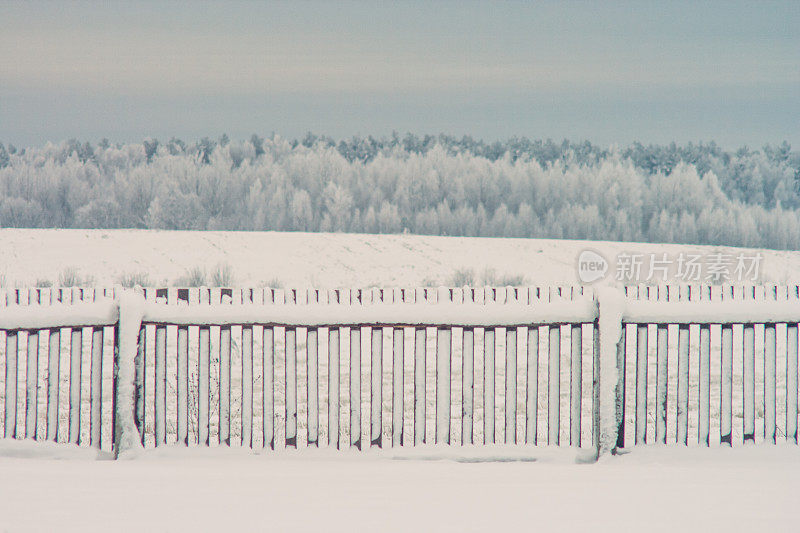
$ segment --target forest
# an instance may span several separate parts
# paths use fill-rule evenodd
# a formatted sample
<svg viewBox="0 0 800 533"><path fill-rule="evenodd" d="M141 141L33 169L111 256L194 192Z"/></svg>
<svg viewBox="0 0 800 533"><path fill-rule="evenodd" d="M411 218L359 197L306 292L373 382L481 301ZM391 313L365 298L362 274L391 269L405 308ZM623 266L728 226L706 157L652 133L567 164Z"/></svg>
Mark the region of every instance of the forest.
<svg viewBox="0 0 800 533"><path fill-rule="evenodd" d="M22 149L0 142L0 227L97 228L394 233L459 236L530 237L704 244L800 250L800 156L787 143L727 151L713 143L599 147L593 143L516 138L490 143L468 137L401 135L337 139L309 134L293 141L276 135L239 140L206 138L196 141L146 139L140 143L82 142L75 140Z"/></svg>

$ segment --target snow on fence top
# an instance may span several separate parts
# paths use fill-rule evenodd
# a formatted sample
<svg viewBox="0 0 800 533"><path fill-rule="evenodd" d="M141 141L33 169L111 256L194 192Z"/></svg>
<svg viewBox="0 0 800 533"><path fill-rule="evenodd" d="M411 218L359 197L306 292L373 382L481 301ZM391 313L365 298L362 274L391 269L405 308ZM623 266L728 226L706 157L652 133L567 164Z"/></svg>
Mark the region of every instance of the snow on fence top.
<svg viewBox="0 0 800 533"><path fill-rule="evenodd" d="M144 313L144 322L155 324L208 325L259 324L304 327L335 326L427 326L500 327L588 323L598 319L596 296L589 290L573 299L533 300L529 303L518 301L477 303L452 301L401 303L370 302L356 303L248 303L232 302L229 296L219 305L187 305L182 301L166 304L162 299L148 300ZM800 323L800 299L790 298L785 300L657 301L627 297L623 305L622 320L626 323L679 324L725 324ZM76 297L69 303L55 300L39 305L0 305L0 330L15 330L114 325L118 320L118 305L110 297L98 295L97 302L82 301Z"/></svg>
<svg viewBox="0 0 800 533"><path fill-rule="evenodd" d="M95 303L76 303L72 304L56 303L49 305L0 307L0 330L30 330L69 327L89 327L112 326L118 322L119 314L119 307L112 299Z"/></svg>
<svg viewBox="0 0 800 533"><path fill-rule="evenodd" d="M518 326L534 324L592 323L597 317L597 306L593 300L586 298L572 301L540 302L530 304L508 303L504 304L446 303L413 303L345 305L329 304L264 305L252 304L233 304L221 306L177 306L148 302L145 307L144 322L160 324L198 325L262 324L306 327L327 326L462 326L469 327Z"/></svg>
<svg viewBox="0 0 800 533"><path fill-rule="evenodd" d="M800 300L764 301L745 300L718 302L700 301L666 302L635 300L630 299L626 301L622 318L625 323L689 324L739 324L794 323L800 322Z"/></svg>

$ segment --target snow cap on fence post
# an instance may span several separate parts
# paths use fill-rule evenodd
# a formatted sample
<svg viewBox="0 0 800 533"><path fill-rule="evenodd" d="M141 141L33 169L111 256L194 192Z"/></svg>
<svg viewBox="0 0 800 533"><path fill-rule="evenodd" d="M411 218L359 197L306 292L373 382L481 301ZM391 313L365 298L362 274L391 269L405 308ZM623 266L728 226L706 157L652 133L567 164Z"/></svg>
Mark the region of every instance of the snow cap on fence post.
<svg viewBox="0 0 800 533"><path fill-rule="evenodd" d="M608 286L601 286L596 289L596 295L598 307L598 329L600 349L600 369L599 374L600 386L599 410L593 415L599 417L598 455L607 454L615 450L620 413L618 411L618 392L617 388L619 375L617 352L623 335L622 320L626 303L624 293L619 289Z"/></svg>
<svg viewBox="0 0 800 533"><path fill-rule="evenodd" d="M115 400L116 420L114 430L114 450L117 458L123 455L135 455L135 451L142 448L140 435L135 423L135 404L134 400L135 390L135 361L138 351L138 339L144 313L145 300L141 289L124 289L118 286L116 290L119 312L119 327L118 350L115 363L116 395Z"/></svg>

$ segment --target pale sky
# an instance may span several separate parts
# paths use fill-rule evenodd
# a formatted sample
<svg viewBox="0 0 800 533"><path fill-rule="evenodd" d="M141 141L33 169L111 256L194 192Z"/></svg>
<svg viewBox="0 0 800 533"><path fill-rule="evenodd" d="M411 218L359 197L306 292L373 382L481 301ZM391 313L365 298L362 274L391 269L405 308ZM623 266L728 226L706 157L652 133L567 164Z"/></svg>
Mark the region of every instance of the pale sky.
<svg viewBox="0 0 800 533"><path fill-rule="evenodd" d="M0 3L0 142L29 145L75 137L84 140L139 141L146 137L196 139L224 134L243 139L254 133L298 137L309 131L339 138L357 134L387 135L392 132L468 134L491 141L512 136L596 141L601 144L658 143L714 140L728 148L787 140L800 149L800 2L557 2L34 2Z"/></svg>

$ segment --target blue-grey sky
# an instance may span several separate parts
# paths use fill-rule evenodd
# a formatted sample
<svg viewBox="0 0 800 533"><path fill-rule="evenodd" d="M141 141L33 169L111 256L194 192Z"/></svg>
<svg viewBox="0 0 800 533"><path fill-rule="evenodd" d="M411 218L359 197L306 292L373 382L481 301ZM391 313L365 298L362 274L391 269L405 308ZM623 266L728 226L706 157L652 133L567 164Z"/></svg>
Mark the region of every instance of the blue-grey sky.
<svg viewBox="0 0 800 533"><path fill-rule="evenodd" d="M800 1L779 2L409 2L25 2L0 4L0 141L29 145L75 137L84 140L138 141L146 137L193 139L225 133L236 139L255 133L296 137L310 131L339 138L356 134L429 133L467 134L490 140L515 136L586 139L603 144L626 144L635 140L658 143L714 140L728 148L787 140L800 149Z"/></svg>

